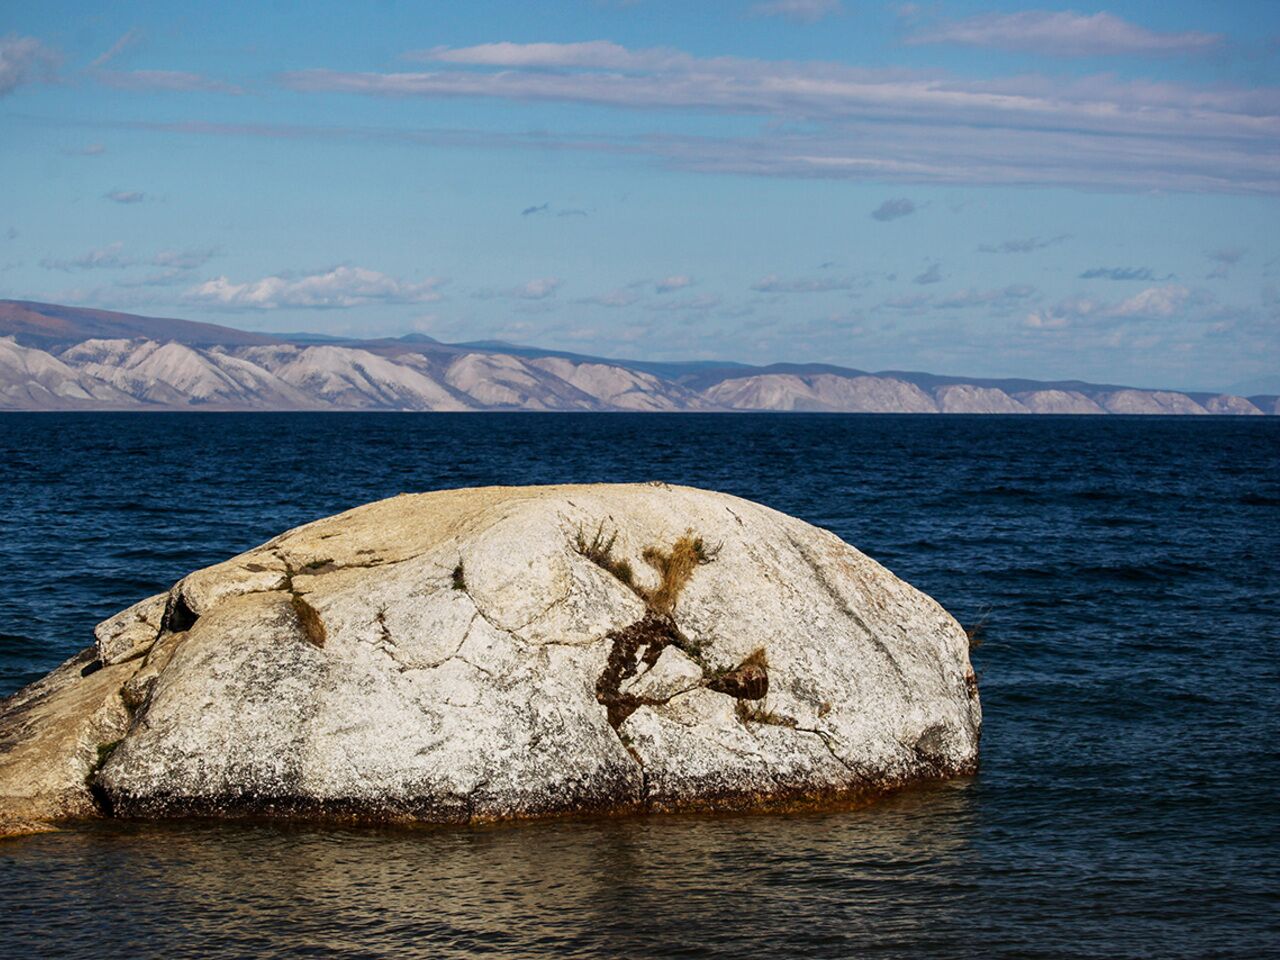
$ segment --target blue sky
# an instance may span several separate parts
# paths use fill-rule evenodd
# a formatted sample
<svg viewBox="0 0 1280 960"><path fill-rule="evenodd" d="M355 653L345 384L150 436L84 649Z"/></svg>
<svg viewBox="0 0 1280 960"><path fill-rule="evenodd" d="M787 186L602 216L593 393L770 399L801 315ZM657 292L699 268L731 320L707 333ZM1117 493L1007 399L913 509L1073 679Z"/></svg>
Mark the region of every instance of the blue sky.
<svg viewBox="0 0 1280 960"><path fill-rule="evenodd" d="M7 6L0 25L0 295L213 321L250 329L370 336L422 332L447 340L498 338L599 355L657 359L790 360L980 376L1074 377L1147 386L1221 389L1280 374L1280 5L1269 0L1053 6L1006 2L883 3L860 0L395 3L45 3Z"/></svg>

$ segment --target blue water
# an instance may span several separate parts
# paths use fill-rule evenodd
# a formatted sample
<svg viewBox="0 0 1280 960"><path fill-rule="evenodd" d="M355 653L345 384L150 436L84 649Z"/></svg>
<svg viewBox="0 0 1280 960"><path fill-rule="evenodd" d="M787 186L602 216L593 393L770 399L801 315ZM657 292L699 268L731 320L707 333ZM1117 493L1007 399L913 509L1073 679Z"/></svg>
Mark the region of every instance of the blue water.
<svg viewBox="0 0 1280 960"><path fill-rule="evenodd" d="M480 484L663 479L744 495L833 530L939 600L964 623L985 625L976 658L986 721L978 777L909 791L861 811L822 815L584 820L479 829L348 831L299 825L115 824L0 843L0 956L147 957L315 956L1254 957L1280 952L1280 420L720 415L47 414L0 417L0 695L19 688L89 642L95 622L194 569L248 548L293 525L398 492Z"/></svg>

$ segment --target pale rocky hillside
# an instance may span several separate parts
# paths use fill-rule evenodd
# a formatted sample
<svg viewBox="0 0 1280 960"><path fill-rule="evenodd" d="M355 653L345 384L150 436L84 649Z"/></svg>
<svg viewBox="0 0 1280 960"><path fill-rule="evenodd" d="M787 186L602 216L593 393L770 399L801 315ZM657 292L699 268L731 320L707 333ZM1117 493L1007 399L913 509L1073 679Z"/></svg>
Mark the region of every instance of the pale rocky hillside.
<svg viewBox="0 0 1280 960"><path fill-rule="evenodd" d="M1263 409L1247 398L1124 388L1020 389L1010 392L988 383L931 383L927 376L832 372L748 372L739 367L694 387L677 375L665 377L624 362L506 353L499 349L463 350L433 343L414 350L403 346L285 343L203 347L144 338L87 339L51 352L0 336L0 410L108 409L525 411L789 411L866 413L1252 415L1277 413L1276 398L1257 398Z"/></svg>

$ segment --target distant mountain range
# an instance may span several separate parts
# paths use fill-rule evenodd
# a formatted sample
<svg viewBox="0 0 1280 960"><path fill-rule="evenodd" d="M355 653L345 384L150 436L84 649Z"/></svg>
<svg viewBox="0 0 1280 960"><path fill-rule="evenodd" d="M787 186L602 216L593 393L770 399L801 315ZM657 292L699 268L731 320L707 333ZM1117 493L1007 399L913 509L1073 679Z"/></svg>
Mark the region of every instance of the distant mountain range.
<svg viewBox="0 0 1280 960"><path fill-rule="evenodd" d="M1280 397L1270 394L1252 396L1142 389L1074 381L963 378L902 371L867 372L822 364L775 364L767 366L709 362L655 362L612 360L491 341L448 344L417 334L395 339L356 340L308 334L261 334L212 324L23 301L0 300L0 410L306 410L819 411L823 412L1280 415Z"/></svg>

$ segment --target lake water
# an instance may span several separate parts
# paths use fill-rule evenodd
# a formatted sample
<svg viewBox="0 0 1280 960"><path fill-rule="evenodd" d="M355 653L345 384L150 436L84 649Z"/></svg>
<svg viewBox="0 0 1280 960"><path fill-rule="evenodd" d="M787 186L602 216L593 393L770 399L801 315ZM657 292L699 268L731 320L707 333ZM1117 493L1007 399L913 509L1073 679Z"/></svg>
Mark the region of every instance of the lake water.
<svg viewBox="0 0 1280 960"><path fill-rule="evenodd" d="M1253 957L1280 955L1280 419L943 417L790 415L0 414L0 696L16 690L90 642L93 624L194 569L242 551L294 525L397 492L497 483L658 480L709 487L754 499L832 530L940 601L965 624L985 623L976 659L985 716L981 773L970 779L906 791L860 811L816 815L574 820L480 829L347 830L298 825L117 823L0 843L0 957L474 956L529 957Z"/></svg>

